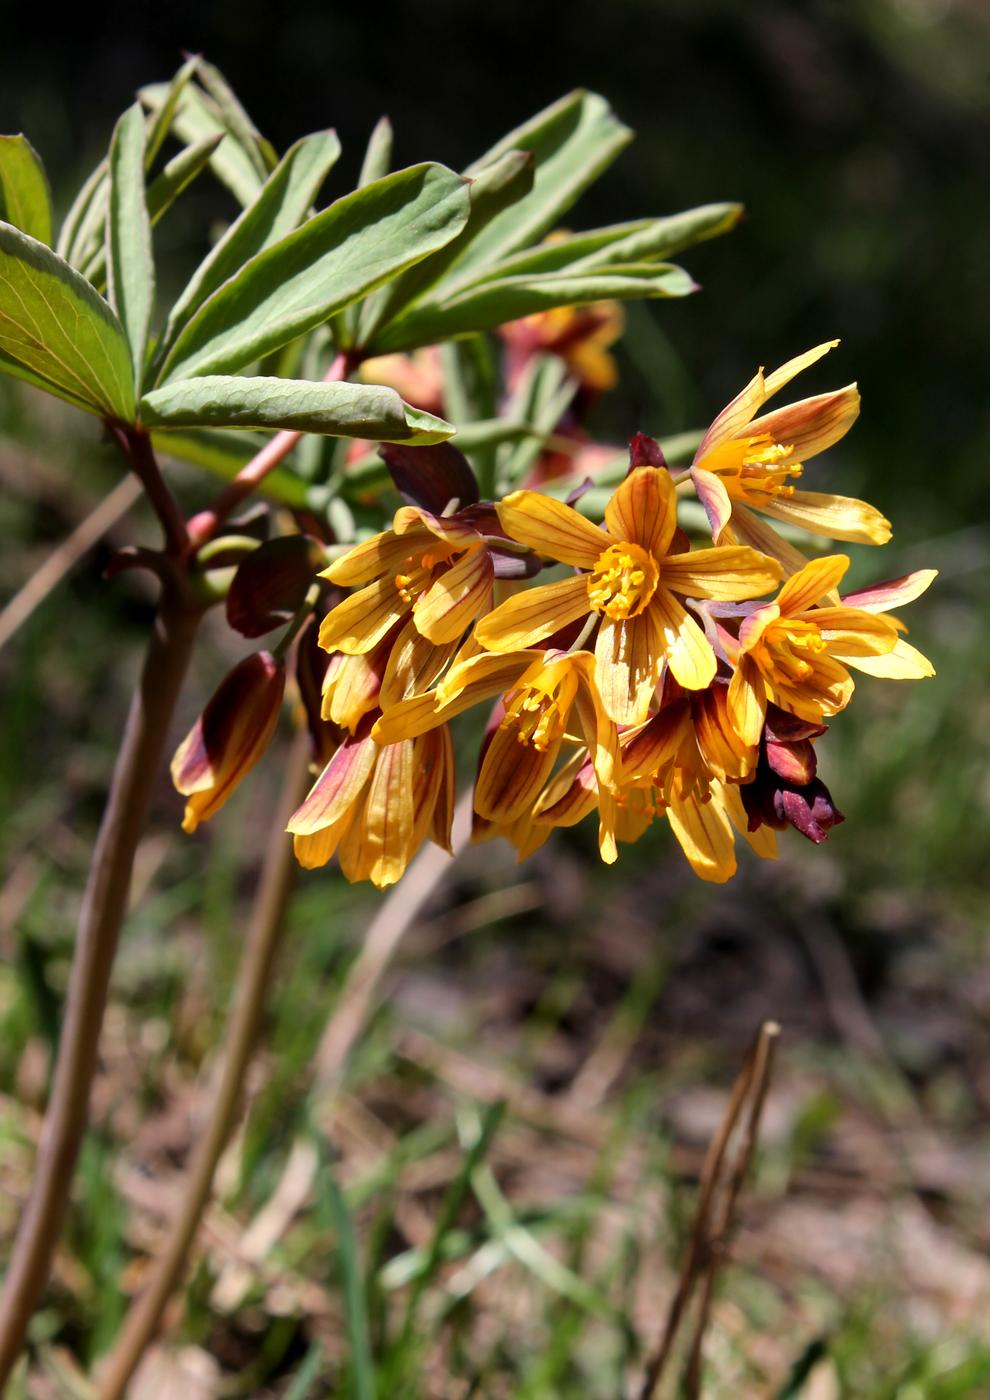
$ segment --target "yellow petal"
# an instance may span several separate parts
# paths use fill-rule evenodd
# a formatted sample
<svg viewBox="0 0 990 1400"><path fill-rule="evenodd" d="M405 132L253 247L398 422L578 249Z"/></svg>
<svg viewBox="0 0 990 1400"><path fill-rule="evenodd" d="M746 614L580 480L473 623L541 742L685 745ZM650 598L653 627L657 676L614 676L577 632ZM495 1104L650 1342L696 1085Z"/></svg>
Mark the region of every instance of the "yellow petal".
<svg viewBox="0 0 990 1400"><path fill-rule="evenodd" d="M771 397L800 373L825 356L831 349L836 347L841 342L837 339L819 345L793 358L766 377L766 398Z"/></svg>
<svg viewBox="0 0 990 1400"><path fill-rule="evenodd" d="M692 597L722 601L740 601L762 596L776 587L782 575L782 569L777 561L746 546L731 545L669 555L662 564L662 578L664 585L675 592Z"/></svg>
<svg viewBox="0 0 990 1400"><path fill-rule="evenodd" d="M659 626L664 656L674 677L686 689L693 690L706 688L714 678L717 668L715 653L700 627L668 589L661 584L646 611L654 615Z"/></svg>
<svg viewBox="0 0 990 1400"><path fill-rule="evenodd" d="M848 657L848 664L873 677L894 680L908 680L928 678L935 675L935 670L931 662L921 652L904 640L898 640L893 649L884 655Z"/></svg>
<svg viewBox="0 0 990 1400"><path fill-rule="evenodd" d="M338 822L311 833L298 833L293 835L293 847L296 860L304 869L316 869L325 866L336 852L341 841L347 833L355 819L357 808L351 808Z"/></svg>
<svg viewBox="0 0 990 1400"><path fill-rule="evenodd" d="M569 506L535 491L523 490L512 493L496 506L500 522L507 535L540 555L580 568L591 569L608 543L603 532Z"/></svg>
<svg viewBox="0 0 990 1400"><path fill-rule="evenodd" d="M794 460L805 461L830 447L848 432L860 412L860 397L857 386L853 384L838 390L804 399L768 413L748 424L746 435L768 434L775 442L794 446Z"/></svg>
<svg viewBox="0 0 990 1400"><path fill-rule="evenodd" d="M541 660L539 654L523 653L485 653L454 664L435 691L406 699L386 710L376 723L372 733L377 743L388 744L423 733L475 705L493 697L518 682L535 659Z"/></svg>
<svg viewBox="0 0 990 1400"><path fill-rule="evenodd" d="M610 534L617 540L635 543L661 560L668 549L676 527L676 501L675 490L669 473L665 469L643 466L630 472L614 493L605 510L605 522Z"/></svg>
<svg viewBox="0 0 990 1400"><path fill-rule="evenodd" d="M746 778L756 766L758 738L741 737L732 720L729 702L729 685L717 683L692 697L692 708L697 746L708 767L721 780Z"/></svg>
<svg viewBox="0 0 990 1400"><path fill-rule="evenodd" d="M629 739L624 733L622 747L621 780L624 784L648 782L672 761L691 731L691 714L689 704L683 699L676 703L666 705Z"/></svg>
<svg viewBox="0 0 990 1400"><path fill-rule="evenodd" d="M764 677L770 696L781 708L813 723L821 722L822 717L836 714L846 707L854 692L854 683L844 664L826 655L821 655L815 658L812 674L797 684L790 682L777 671L770 677Z"/></svg>
<svg viewBox="0 0 990 1400"><path fill-rule="evenodd" d="M479 545L479 533L471 526L463 523L455 517L450 518L436 515L420 507L408 506L399 507L393 519L393 531L400 537L415 536L423 530L459 550ZM428 535L425 544L429 548Z"/></svg>
<svg viewBox="0 0 990 1400"><path fill-rule="evenodd" d="M691 476L698 499L705 511L709 522L713 542L717 543L732 514L733 505L726 488L720 477L716 474L699 466L691 467Z"/></svg>
<svg viewBox="0 0 990 1400"><path fill-rule="evenodd" d="M749 821L738 786L732 784L718 785L717 797L736 829L744 838L757 855L765 859L776 859L778 854L776 834L773 828L762 825L752 832L749 828Z"/></svg>
<svg viewBox="0 0 990 1400"><path fill-rule="evenodd" d="M475 618L491 604L494 566L486 549L470 549L445 572L439 575L425 592L418 597L413 608L413 616L420 632L436 644L456 641Z"/></svg>
<svg viewBox="0 0 990 1400"><path fill-rule="evenodd" d="M891 651L897 641L898 633L894 620L850 607L813 608L807 615L807 619L817 625L827 643L830 654L841 659L866 655L882 655Z"/></svg>
<svg viewBox="0 0 990 1400"><path fill-rule="evenodd" d="M474 636L480 645L490 650L501 651L519 650L537 644L559 628L589 614L590 608L586 575L577 575L561 581L526 589L504 602L476 623Z"/></svg>
<svg viewBox="0 0 990 1400"><path fill-rule="evenodd" d="M360 654L370 651L402 616L407 608L390 577L368 585L344 600L327 614L320 627L319 646L328 652L341 651L350 654Z"/></svg>
<svg viewBox="0 0 990 1400"><path fill-rule="evenodd" d="M761 503L760 508L765 514L827 538L857 543L880 545L887 543L891 537L891 524L876 508L861 500L831 494L795 490L790 496L783 496Z"/></svg>
<svg viewBox="0 0 990 1400"><path fill-rule="evenodd" d="M635 725L645 721L659 680L663 654L663 642L658 634L656 614L651 606L642 613L630 619L618 620L603 617L595 648L595 682L606 714L617 724Z"/></svg>
<svg viewBox="0 0 990 1400"><path fill-rule="evenodd" d="M457 639L438 646L421 634L415 622L411 619L401 630L389 649L384 674L381 680L378 701L381 709L386 710L409 696L419 695L430 689L453 656L457 646Z"/></svg>
<svg viewBox="0 0 990 1400"><path fill-rule="evenodd" d="M835 590L848 569L850 560L844 555L838 554L807 561L801 569L785 582L776 600L782 616L794 616L807 610L826 595Z"/></svg>
<svg viewBox="0 0 990 1400"><path fill-rule="evenodd" d="M433 786L435 790L429 822L429 839L452 855L452 826L456 800L454 751L450 729L446 725L430 736L434 746L419 758L421 766L431 763L436 765L437 771Z"/></svg>
<svg viewBox="0 0 990 1400"><path fill-rule="evenodd" d="M377 706L393 638L387 634L380 643L366 654L352 655L337 653L331 657L324 683L321 717L354 732L361 719Z"/></svg>
<svg viewBox="0 0 990 1400"><path fill-rule="evenodd" d="M410 740L379 749L375 770L367 790L361 830L362 856L370 879L380 889L392 884L401 877L418 844L415 840L415 816L413 790L414 766L414 746Z"/></svg>
<svg viewBox="0 0 990 1400"><path fill-rule="evenodd" d="M753 511L739 502L735 502L731 521L722 538L725 543L735 539L775 559L781 564L785 577L789 577L799 571L807 563L807 557L780 536L772 526Z"/></svg>
<svg viewBox="0 0 990 1400"><path fill-rule="evenodd" d="M707 882L724 883L735 874L737 868L734 850L734 837L730 821L720 806L714 801L699 803L690 797L684 800L676 799L667 810L668 820L683 851L696 874Z"/></svg>
<svg viewBox="0 0 990 1400"><path fill-rule="evenodd" d="M413 545L408 539L399 538L391 531L386 531L357 544L345 554L333 562L319 575L341 586L348 587L364 584L375 578L398 568L400 564L411 552Z"/></svg>
<svg viewBox="0 0 990 1400"><path fill-rule="evenodd" d="M706 454L722 443L738 435L752 419L767 398L766 382L761 368L746 386L716 417L704 436L695 456L695 463L703 467Z"/></svg>
<svg viewBox="0 0 990 1400"><path fill-rule="evenodd" d="M763 678L757 666L749 656L743 655L731 679L728 694L728 708L732 725L745 744L754 745L759 743L765 718L767 699Z"/></svg>

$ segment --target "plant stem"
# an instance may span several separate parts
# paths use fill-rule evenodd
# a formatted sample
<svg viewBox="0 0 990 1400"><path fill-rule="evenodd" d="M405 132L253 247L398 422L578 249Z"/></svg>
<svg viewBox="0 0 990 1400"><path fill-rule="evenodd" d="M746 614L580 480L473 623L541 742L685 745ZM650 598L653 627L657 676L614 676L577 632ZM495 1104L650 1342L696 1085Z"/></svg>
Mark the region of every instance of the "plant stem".
<svg viewBox="0 0 990 1400"><path fill-rule="evenodd" d="M181 1279L197 1229L210 1198L216 1166L233 1130L247 1069L253 1053L296 869L291 840L284 829L302 794L308 774L309 735L301 729L294 742L266 853L235 993L234 1006L224 1041L224 1055L208 1125L194 1152L181 1200L162 1250L157 1254L146 1286L131 1307L109 1356L100 1368L97 1389L98 1400L119 1400L157 1330L169 1298Z"/></svg>
<svg viewBox="0 0 990 1400"><path fill-rule="evenodd" d="M30 1319L46 1283L69 1196L69 1187L87 1119L89 1097L112 966L126 908L136 847L144 826L173 710L189 661L200 616L178 585L167 584L157 613L140 680L131 703L83 899L51 1097L39 1142L31 1194L20 1223L0 1302L0 1394L23 1344Z"/></svg>
<svg viewBox="0 0 990 1400"><path fill-rule="evenodd" d="M238 473L220 495L212 507L194 516L188 523L189 546L195 549L210 539L223 522L291 452L302 438L303 432L294 430L283 430L276 433L266 444ZM342 353L337 355L324 376L323 382L330 383L342 381L352 373L357 362L352 354Z"/></svg>
<svg viewBox="0 0 990 1400"><path fill-rule="evenodd" d="M185 520L160 471L148 433L140 428L108 421L107 428L142 486L159 519L164 533L166 553L173 558L181 558L188 546L188 534Z"/></svg>

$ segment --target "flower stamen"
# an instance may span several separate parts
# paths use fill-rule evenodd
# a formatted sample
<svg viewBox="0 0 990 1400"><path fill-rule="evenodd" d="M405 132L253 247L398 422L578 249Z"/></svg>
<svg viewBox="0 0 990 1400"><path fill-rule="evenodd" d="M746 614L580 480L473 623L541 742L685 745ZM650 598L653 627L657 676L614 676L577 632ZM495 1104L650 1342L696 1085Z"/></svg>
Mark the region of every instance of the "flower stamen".
<svg viewBox="0 0 990 1400"><path fill-rule="evenodd" d="M644 611L655 593L659 580L659 566L651 554L635 543L624 541L609 546L602 552L588 578L588 590L590 605L596 610L615 620L624 620L638 615Z"/></svg>

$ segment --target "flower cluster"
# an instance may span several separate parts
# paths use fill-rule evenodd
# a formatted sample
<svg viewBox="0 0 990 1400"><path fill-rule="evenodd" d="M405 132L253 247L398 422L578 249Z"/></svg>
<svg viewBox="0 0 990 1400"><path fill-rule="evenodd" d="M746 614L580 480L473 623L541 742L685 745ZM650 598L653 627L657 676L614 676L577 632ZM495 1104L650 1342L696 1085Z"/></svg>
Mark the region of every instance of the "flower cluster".
<svg viewBox="0 0 990 1400"><path fill-rule="evenodd" d="M385 886L398 879L424 838L449 849L455 785L451 719L477 705L489 710L474 789L474 839L504 836L524 859L554 831L596 813L602 859L615 861L619 843L636 841L655 820L666 819L697 875L719 883L734 874L737 835L765 858L776 854L776 831L790 825L818 843L842 817L816 770L815 742L853 696L853 671L894 679L929 677L933 667L904 639L905 627L889 610L922 594L936 575L929 569L843 597L839 590L850 561L841 552L809 560L770 521L837 540L881 545L891 536L888 521L864 501L799 489L805 462L843 437L859 411L855 385L764 413L765 402L831 347L824 344L766 376L761 371L713 421L688 469L672 474L656 442L638 433L632 440L629 472L608 501L601 526L552 495L524 488L495 503L481 503L467 462L452 448L384 448L382 454L406 500L388 529L351 547L321 573L326 586L354 591L328 606L317 636L326 661L311 722L324 767L289 824L300 863L316 867L336 855L346 876ZM196 819L216 809L229 787L230 763L216 762L218 799L210 795L203 722L183 748ZM694 495L705 509L712 542L693 544L678 521L678 503ZM268 729L270 705L258 701L256 730ZM252 734L240 733L240 751L257 753ZM511 584L552 569L549 582Z"/></svg>

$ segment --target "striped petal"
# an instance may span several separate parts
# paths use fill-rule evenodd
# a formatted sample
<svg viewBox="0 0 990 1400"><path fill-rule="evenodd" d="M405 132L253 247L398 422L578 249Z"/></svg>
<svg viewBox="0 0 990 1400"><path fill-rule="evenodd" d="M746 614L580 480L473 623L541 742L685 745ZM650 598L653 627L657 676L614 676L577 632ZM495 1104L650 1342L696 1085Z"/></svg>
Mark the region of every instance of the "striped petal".
<svg viewBox="0 0 990 1400"><path fill-rule="evenodd" d="M793 358L765 378L766 398L770 398L799 374L822 358L840 343L837 339L819 345Z"/></svg>
<svg viewBox="0 0 990 1400"><path fill-rule="evenodd" d="M474 635L480 645L488 649L500 651L520 650L537 644L559 628L588 615L590 608L586 576L577 575L561 581L526 589L504 602L476 623Z"/></svg>
<svg viewBox="0 0 990 1400"><path fill-rule="evenodd" d="M393 530L397 536L404 537L414 536L425 531L456 549L466 549L479 544L478 532L471 526L463 523L455 516L450 518L437 515L419 507L407 505L399 508L393 519ZM428 539L424 546L428 547Z"/></svg>
<svg viewBox="0 0 990 1400"><path fill-rule="evenodd" d="M766 689L762 675L752 658L743 654L731 679L728 692L728 711L733 728L746 745L755 745L759 743L765 719L767 700Z"/></svg>
<svg viewBox="0 0 990 1400"><path fill-rule="evenodd" d="M844 664L825 655L815 658L813 672L798 685L792 684L775 671L772 680L765 680L770 696L781 708L810 722L818 722L824 716L836 714L846 707L854 692L854 683Z"/></svg>
<svg viewBox="0 0 990 1400"><path fill-rule="evenodd" d="M413 614L418 630L433 642L439 644L457 640L479 613L490 606L493 582L493 565L487 550L479 547L470 549L445 572L435 579L428 589L418 597L413 607Z"/></svg>
<svg viewBox="0 0 990 1400"><path fill-rule="evenodd" d="M359 865L347 863L341 851L341 868L350 880L360 870L359 878L368 878L380 889L392 884L401 877L417 846L413 788L415 769L414 743L407 741L378 750L378 759L367 791L361 825Z"/></svg>
<svg viewBox="0 0 990 1400"><path fill-rule="evenodd" d="M497 505L500 524L509 537L525 545L541 556L580 568L591 569L608 543L602 531L569 506L535 491L521 490L512 493Z"/></svg>
<svg viewBox="0 0 990 1400"><path fill-rule="evenodd" d="M860 397L857 386L853 384L838 390L801 400L771 412L751 422L746 429L746 435L767 434L776 442L793 446L795 459L803 462L827 449L844 436L855 421L860 411Z"/></svg>
<svg viewBox="0 0 990 1400"><path fill-rule="evenodd" d="M876 508L861 500L832 494L794 490L791 495L761 502L759 509L771 517L828 538L856 543L883 545L891 539L891 524Z"/></svg>
<svg viewBox="0 0 990 1400"><path fill-rule="evenodd" d="M698 499L703 507L707 516L713 542L717 543L732 514L733 505L725 486L718 475L699 466L691 467L691 476Z"/></svg>
<svg viewBox="0 0 990 1400"><path fill-rule="evenodd" d="M386 710L410 696L420 695L431 689L457 649L457 639L439 646L422 635L414 621L410 620L401 630L389 649L386 666L380 683L379 708Z"/></svg>
<svg viewBox="0 0 990 1400"><path fill-rule="evenodd" d="M794 616L804 612L836 588L849 567L849 557L838 554L823 557L806 562L801 569L784 583L776 600L782 616Z"/></svg>
<svg viewBox="0 0 990 1400"><path fill-rule="evenodd" d="M408 698L389 708L374 725L373 736L378 743L387 744L423 733L477 704L489 699L516 684L535 660L541 661L539 654L525 653L484 653L454 665L436 690L429 693Z"/></svg>
<svg viewBox="0 0 990 1400"><path fill-rule="evenodd" d="M518 742L514 728L500 726L495 731L483 759L475 788L474 805L479 815L488 820L501 822L512 821L531 811L545 782L550 775L560 746L559 741L541 749L531 744Z"/></svg>
<svg viewBox="0 0 990 1400"><path fill-rule="evenodd" d="M609 532L616 540L632 542L645 549L657 559L662 559L670 545L676 526L676 493L671 477L665 469L645 466L631 471L616 490L605 509L605 522Z"/></svg>
<svg viewBox="0 0 990 1400"><path fill-rule="evenodd" d="M718 414L705 434L695 456L695 463L703 465L705 456L718 445L738 435L751 421L767 398L766 380L761 368L742 391Z"/></svg>
<svg viewBox="0 0 990 1400"><path fill-rule="evenodd" d="M781 566L770 557L756 552L747 546L729 545L669 555L662 563L662 577L664 585L675 592L692 597L730 602L750 599L764 595L775 588L782 576Z"/></svg>
<svg viewBox="0 0 990 1400"><path fill-rule="evenodd" d="M691 617L672 593L661 584L655 593L647 612L654 615L659 626L664 656L675 679L687 690L705 689L716 675L717 664L715 654L698 623Z"/></svg>
<svg viewBox="0 0 990 1400"><path fill-rule="evenodd" d="M352 807L338 822L311 833L293 835L293 847L296 860L304 869L315 869L324 867L332 858L357 817L357 807Z"/></svg>
<svg viewBox="0 0 990 1400"><path fill-rule="evenodd" d="M364 584L396 569L414 548L414 543L407 538L398 537L391 531L386 531L356 545L344 555L330 564L320 575L341 586L350 587Z"/></svg>
<svg viewBox="0 0 990 1400"><path fill-rule="evenodd" d="M303 802L292 815L286 829L293 834L308 835L339 822L357 800L372 771L379 749L370 737L345 741L327 764Z"/></svg>
<svg viewBox="0 0 990 1400"><path fill-rule="evenodd" d="M353 731L357 729L360 720L379 704L379 697L395 637L387 633L380 643L369 652L357 656L338 652L331 657L324 680L321 718Z"/></svg>
<svg viewBox="0 0 990 1400"><path fill-rule="evenodd" d="M603 617L595 648L595 681L605 712L617 724L635 725L645 722L659 679L664 652L663 640L659 634L655 611L651 605L643 613L630 619L618 620Z"/></svg>
<svg viewBox="0 0 990 1400"><path fill-rule="evenodd" d="M786 540L766 521L749 508L736 501L734 505L732 519L722 539L726 543L737 540L775 559L781 564L785 577L789 577L799 571L807 563L807 557Z"/></svg>
<svg viewBox="0 0 990 1400"><path fill-rule="evenodd" d="M731 824L724 810L713 800L703 804L689 798L674 800L667 810L667 817L678 841L693 870L703 880L713 883L724 883L734 875L737 867L734 848L735 842Z"/></svg>
<svg viewBox="0 0 990 1400"><path fill-rule="evenodd" d="M319 638L319 646L329 652L340 651L350 654L360 654L370 651L402 617L407 608L390 577L371 584L345 599L328 613L321 623Z"/></svg>

